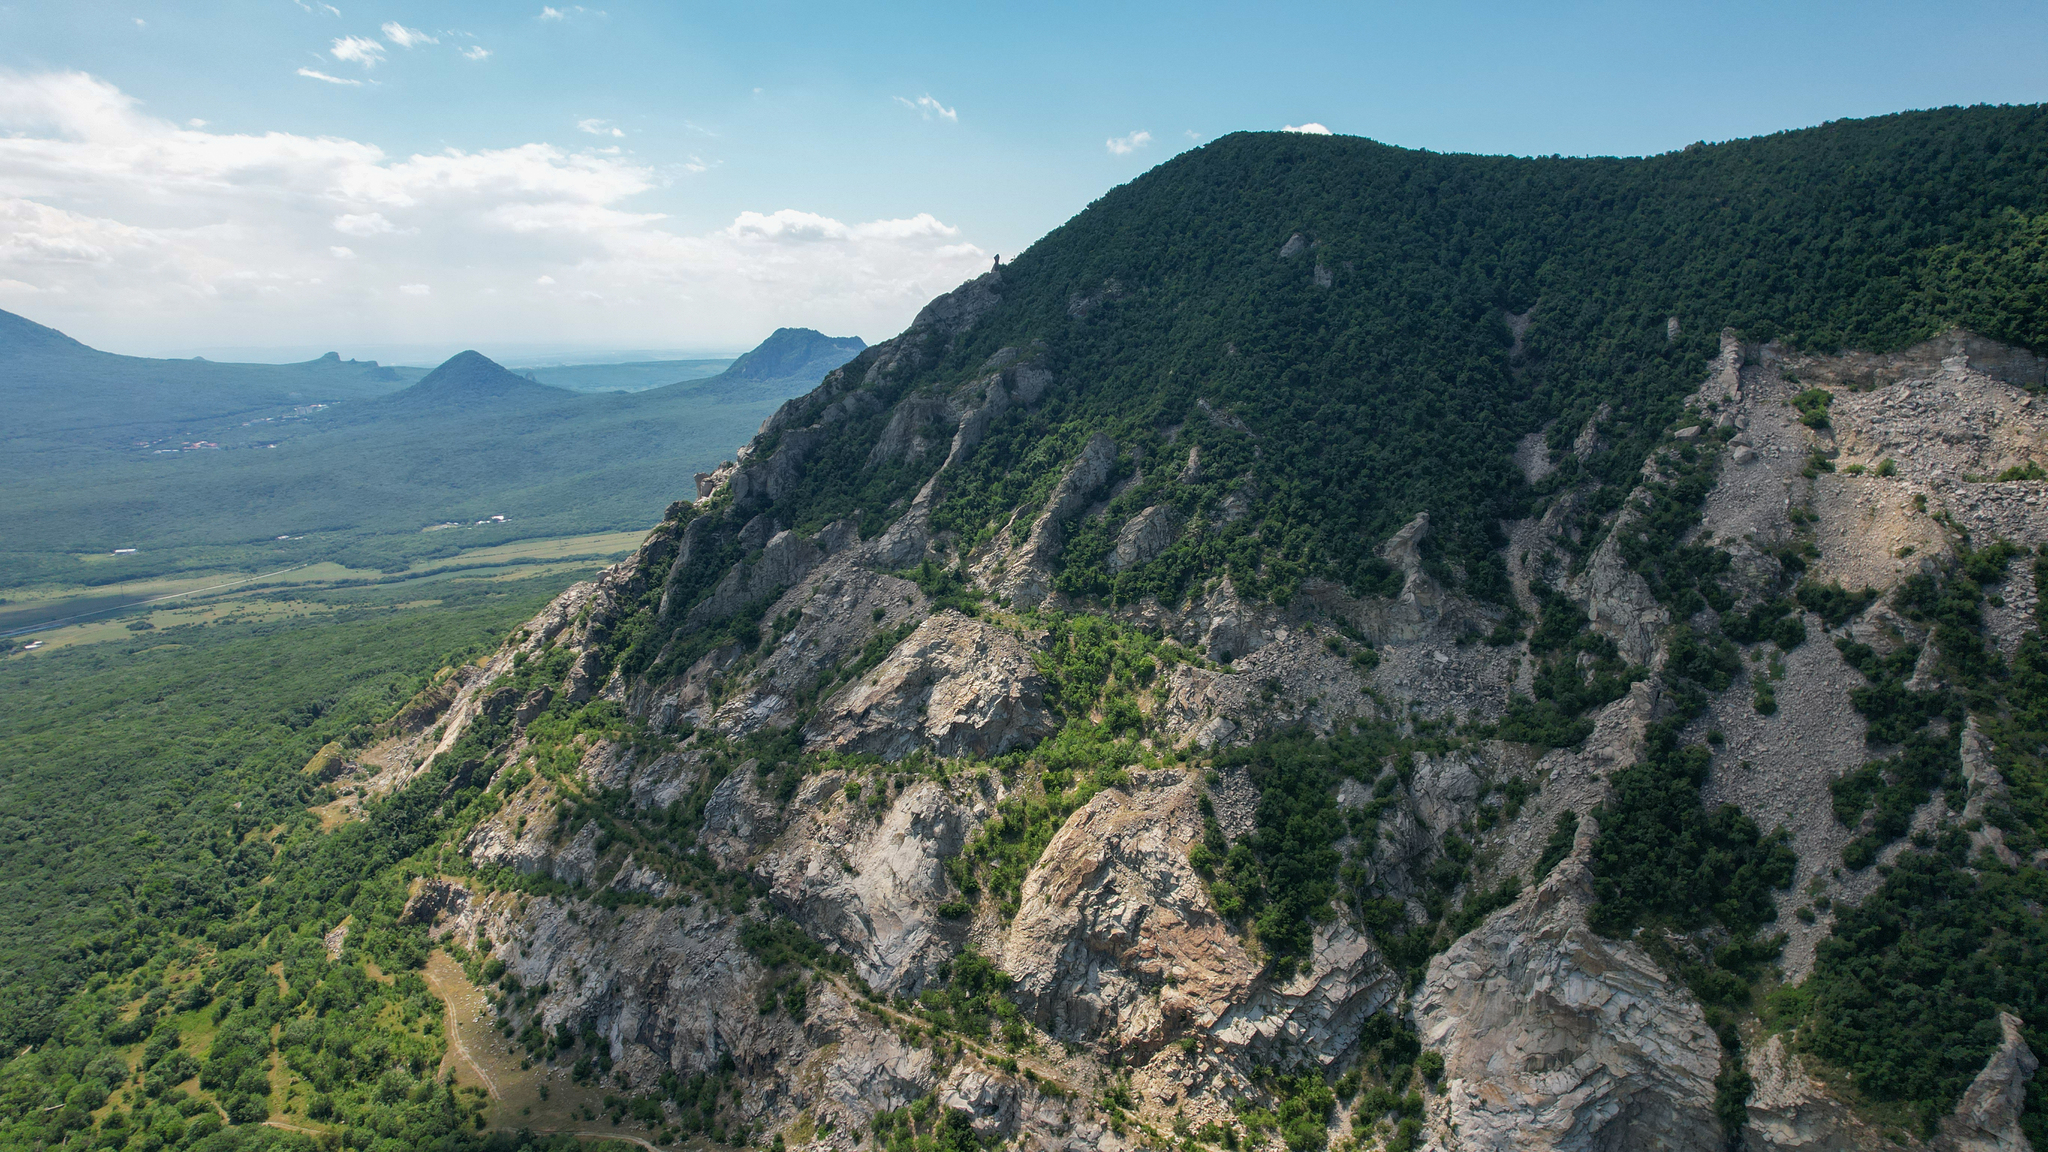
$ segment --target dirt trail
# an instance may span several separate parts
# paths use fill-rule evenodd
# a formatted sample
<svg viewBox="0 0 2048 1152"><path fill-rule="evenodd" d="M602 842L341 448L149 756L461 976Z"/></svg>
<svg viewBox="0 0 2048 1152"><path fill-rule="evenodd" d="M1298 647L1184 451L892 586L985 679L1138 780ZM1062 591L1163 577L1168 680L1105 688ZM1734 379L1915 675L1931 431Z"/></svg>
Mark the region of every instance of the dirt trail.
<svg viewBox="0 0 2048 1152"><path fill-rule="evenodd" d="M463 971L446 952L437 949L430 956L423 975L430 988L445 1004L444 1025L450 1045L451 1056L459 1059L485 1088L492 1099L503 1100L503 1095L496 1083L470 1051L462 1038L461 1013L476 1014L482 1002L481 994L471 985Z"/></svg>
<svg viewBox="0 0 2048 1152"><path fill-rule="evenodd" d="M592 1139L617 1141L630 1143L649 1150L649 1152L664 1152L658 1146L642 1138L615 1132L605 1132L574 1129L546 1129L534 1128L535 1133L550 1135L555 1134L564 1134Z"/></svg>

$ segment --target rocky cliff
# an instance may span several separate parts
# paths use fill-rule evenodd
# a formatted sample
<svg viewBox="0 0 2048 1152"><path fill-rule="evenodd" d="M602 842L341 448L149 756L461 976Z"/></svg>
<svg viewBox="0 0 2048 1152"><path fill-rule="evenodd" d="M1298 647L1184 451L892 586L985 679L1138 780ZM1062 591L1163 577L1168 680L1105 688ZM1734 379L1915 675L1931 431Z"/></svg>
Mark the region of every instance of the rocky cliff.
<svg viewBox="0 0 2048 1152"><path fill-rule="evenodd" d="M1735 601L1692 622L1740 618L1803 560L1806 580L1871 591L1835 617L1788 608L1816 641L1748 644L1736 673L1672 723L1711 757L1698 795L1782 834L1797 868L1773 893L1771 980L1805 980L1838 912L1871 896L1885 870L1844 865L1844 851L1871 828L1842 822L1830 789L1869 757L1849 646L1941 646L1891 595L1909 578L1948 569L1991 540L2048 544L2048 426L2036 404L2042 361L1961 333L1890 356L1816 356L1729 336L1630 500L1573 542L1575 487L1507 530L1517 611L1583 614L1582 666L1607 657L1634 670L1575 739L1516 739L1511 710L1544 665L1539 629L1480 639L1507 611L1447 587L1422 556L1426 514L1377 546L1395 580L1377 597L1311 579L1285 604L1241 597L1225 575L1173 604L1084 602L1059 591L1060 545L1142 471L1198 472L1199 452L1136 462L1100 433L1058 463L1036 508L993 537L965 539L933 522L949 473L992 419L1044 403L1062 384L1029 348L1004 348L952 391L901 396L870 454L928 470L914 498L878 527L861 512L812 528L775 521L769 508L847 413L889 404L892 375L958 341L1002 295L1000 272L934 302L905 336L872 349L772 417L747 451L598 581L568 591L483 665L441 686L389 748L383 787L431 757L482 745L504 802L458 845L463 860L421 913L439 937L503 962L507 1027L593 1035L620 1090L658 1096L662 1136L698 1131L661 1086L723 1067L744 1080L731 1131L824 1149L953 1113L975 1134L1033 1148L1117 1148L1189 1140L1263 1146L1349 1140L1446 1149L1806 1149L1863 1147L2028 1148L2019 1120L2036 1062L2013 1015L1977 1079L1933 1129L1904 1129L1767 1015L1728 1020L1705 1009L1684 967L1716 931L1596 932L1593 846L1618 773L1645 757L1646 732L1675 714L1674 614L1630 555L1629 530L1687 458L1707 485L1683 539L1724 548ZM1297 955L1234 906L1214 850L1255 841L1279 785L1232 751L1289 733L1333 740L1370 729L1406 740L1338 781L1331 860L1362 893L1313 911ZM1910 816L1920 836L1955 827L2022 867L1983 813L2003 784L1973 720L1962 796L1931 795ZM1146 506L1111 528L1118 564L1139 565L1204 522ZM2012 564L1985 621L1988 643L2010 656L2033 625L2032 569ZM1598 417L1578 432L1524 443L1522 465L1537 480L1603 433ZM1076 674L1077 619L1115 641L1108 669ZM794 929L810 950L763 947L769 924ZM1880 864L1912 844L1884 839Z"/></svg>

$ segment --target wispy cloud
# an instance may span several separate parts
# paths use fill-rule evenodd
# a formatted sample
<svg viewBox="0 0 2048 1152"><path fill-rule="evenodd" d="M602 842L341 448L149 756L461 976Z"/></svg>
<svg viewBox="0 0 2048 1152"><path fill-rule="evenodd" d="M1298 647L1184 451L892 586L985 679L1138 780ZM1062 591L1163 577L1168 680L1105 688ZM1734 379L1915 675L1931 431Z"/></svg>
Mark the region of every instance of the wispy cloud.
<svg viewBox="0 0 2048 1152"><path fill-rule="evenodd" d="M33 303L38 319L76 332L171 347L261 330L280 343L318 340L344 314L381 339L416 343L460 330L480 340L529 340L551 331L638 348L654 337L707 343L802 316L821 328L877 334L899 330L933 296L986 269L989 260L958 228L908 210L902 219L839 219L776 204L730 214L720 226L688 229L640 205L664 181L684 179L686 167L545 144L393 155L367 140L298 134L257 121L248 131L206 131L151 115L129 93L84 72L0 73L0 308ZM429 286L424 297L400 294L408 284ZM435 29L446 48L455 34Z"/></svg>
<svg viewBox="0 0 2048 1152"><path fill-rule="evenodd" d="M137 17L132 19L134 24L137 28L147 28L147 22L143 18Z"/></svg>
<svg viewBox="0 0 2048 1152"><path fill-rule="evenodd" d="M479 45L471 45L461 49L461 55L470 60L479 61L487 58L492 54L490 50Z"/></svg>
<svg viewBox="0 0 2048 1152"><path fill-rule="evenodd" d="M537 18L542 20L561 21L580 16L606 17L607 13L603 10L592 9L579 5L568 5L560 8L544 5Z"/></svg>
<svg viewBox="0 0 2048 1152"><path fill-rule="evenodd" d="M331 84L347 86L362 86L362 81L355 79L338 77L309 68L303 67L297 69L297 75L325 82Z"/></svg>
<svg viewBox="0 0 2048 1152"><path fill-rule="evenodd" d="M354 259L356 254L351 248L344 246L329 246L329 252L334 258L341 259Z"/></svg>
<svg viewBox="0 0 2048 1152"><path fill-rule="evenodd" d="M330 55L337 60L356 62L367 68L372 68L385 59L384 47L375 40L356 36L347 36L333 40Z"/></svg>
<svg viewBox="0 0 2048 1152"><path fill-rule="evenodd" d="M293 0L296 5L309 14L324 15L339 17L341 14L338 8L326 3L308 3L304 0Z"/></svg>
<svg viewBox="0 0 2048 1152"><path fill-rule="evenodd" d="M404 295L420 297L431 295L431 286L423 283L411 283L398 286L398 291Z"/></svg>
<svg viewBox="0 0 2048 1152"><path fill-rule="evenodd" d="M625 136L624 131L607 120L599 118L588 118L577 121L578 130L587 134L620 138Z"/></svg>
<svg viewBox="0 0 2048 1152"><path fill-rule="evenodd" d="M924 94L914 100L898 96L894 98L896 102L906 107L919 112L926 121L940 119L953 123L958 123L957 109L945 106L929 94Z"/></svg>
<svg viewBox="0 0 2048 1152"><path fill-rule="evenodd" d="M364 214L344 214L334 218L331 225L335 230L351 236L365 237L396 232L398 228L378 212L371 212Z"/></svg>
<svg viewBox="0 0 2048 1152"><path fill-rule="evenodd" d="M1106 140L1107 150L1114 155L1125 155L1147 146L1152 142L1153 138L1149 132L1140 130L1132 132L1124 136Z"/></svg>
<svg viewBox="0 0 2048 1152"><path fill-rule="evenodd" d="M381 31L390 42L409 49L420 44L439 44L439 39L418 29L409 28L397 22L385 22L381 27Z"/></svg>
<svg viewBox="0 0 2048 1152"><path fill-rule="evenodd" d="M1332 130L1318 122L1308 122L1301 125L1288 125L1280 129L1284 132L1320 135L1333 135Z"/></svg>

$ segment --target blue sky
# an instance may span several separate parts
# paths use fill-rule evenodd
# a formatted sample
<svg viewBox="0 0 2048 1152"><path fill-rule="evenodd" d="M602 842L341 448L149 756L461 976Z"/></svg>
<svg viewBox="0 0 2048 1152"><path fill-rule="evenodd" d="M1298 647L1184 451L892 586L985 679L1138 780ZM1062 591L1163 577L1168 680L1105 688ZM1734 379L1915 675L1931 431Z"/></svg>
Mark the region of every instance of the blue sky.
<svg viewBox="0 0 2048 1152"><path fill-rule="evenodd" d="M784 323L884 339L927 298L1031 242L1119 182L1223 132L1312 123L1405 146L1482 153L1635 154L1912 107L2048 99L2048 4L945 4L451 3L290 0L15 3L0 6L0 304L115 350L162 354L224 349L566 348L737 349Z"/></svg>

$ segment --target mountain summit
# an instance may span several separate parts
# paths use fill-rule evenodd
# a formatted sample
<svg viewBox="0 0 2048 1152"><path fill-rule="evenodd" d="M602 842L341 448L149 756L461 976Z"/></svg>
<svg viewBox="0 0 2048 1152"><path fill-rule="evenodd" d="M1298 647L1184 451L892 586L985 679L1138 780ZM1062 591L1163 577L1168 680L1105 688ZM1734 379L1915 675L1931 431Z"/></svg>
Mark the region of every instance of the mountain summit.
<svg viewBox="0 0 2048 1152"><path fill-rule="evenodd" d="M715 396L728 403L767 398L781 398L808 390L826 374L846 363L868 346L858 337L833 338L808 328L779 328L758 346L739 357L719 375L665 386L665 390L696 395Z"/></svg>
<svg viewBox="0 0 2048 1152"><path fill-rule="evenodd" d="M755 384L806 376L816 380L867 348L865 342L858 337L833 338L810 328L778 328L757 347L739 357L721 376L731 384Z"/></svg>
<svg viewBox="0 0 2048 1152"><path fill-rule="evenodd" d="M572 398L575 393L541 384L514 373L473 349L454 355L416 383L388 397L383 403L402 407L482 408L553 403Z"/></svg>

